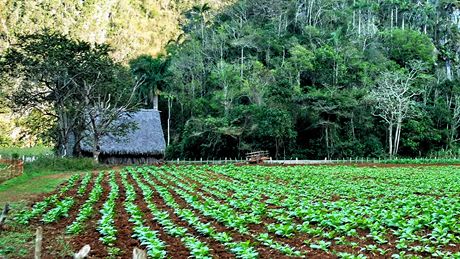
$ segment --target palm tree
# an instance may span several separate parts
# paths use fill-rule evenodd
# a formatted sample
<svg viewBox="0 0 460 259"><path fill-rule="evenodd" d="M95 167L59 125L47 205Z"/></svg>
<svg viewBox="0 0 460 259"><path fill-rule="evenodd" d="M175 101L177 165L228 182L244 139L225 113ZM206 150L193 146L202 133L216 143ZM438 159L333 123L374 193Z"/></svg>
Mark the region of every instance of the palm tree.
<svg viewBox="0 0 460 259"><path fill-rule="evenodd" d="M151 56L143 55L130 62L131 70L137 81L141 80L143 81L139 88L139 97L140 101L143 101L145 105L151 105L155 106L156 102L155 99L161 89L160 89L163 84L164 78L163 78L166 65L165 61L162 57L154 58Z"/></svg>
<svg viewBox="0 0 460 259"><path fill-rule="evenodd" d="M204 43L204 29L206 22L206 13L210 11L211 9L210 5L207 3L202 4L204 5L195 5L192 9L192 13L200 20L201 28L201 37Z"/></svg>

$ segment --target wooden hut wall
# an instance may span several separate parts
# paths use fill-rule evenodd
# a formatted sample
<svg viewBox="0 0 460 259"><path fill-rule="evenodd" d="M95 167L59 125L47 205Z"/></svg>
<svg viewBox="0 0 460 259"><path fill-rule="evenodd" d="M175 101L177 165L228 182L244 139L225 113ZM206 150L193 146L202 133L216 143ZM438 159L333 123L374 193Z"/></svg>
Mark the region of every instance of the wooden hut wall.
<svg viewBox="0 0 460 259"><path fill-rule="evenodd" d="M128 165L132 165L157 164L161 162L161 158L160 157L150 156L104 156L100 157L100 162L106 164L115 164Z"/></svg>

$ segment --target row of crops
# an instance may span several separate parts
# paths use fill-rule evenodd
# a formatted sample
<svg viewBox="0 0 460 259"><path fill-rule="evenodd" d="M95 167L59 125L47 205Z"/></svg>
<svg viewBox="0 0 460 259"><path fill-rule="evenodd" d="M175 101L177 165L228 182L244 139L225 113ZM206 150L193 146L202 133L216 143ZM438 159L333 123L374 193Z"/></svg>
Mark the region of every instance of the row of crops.
<svg viewBox="0 0 460 259"><path fill-rule="evenodd" d="M327 257L352 258L378 257L410 258L425 257L460 258L460 175L456 167L415 168L361 168L340 166L330 167L316 167L300 166L290 167L228 166L196 166L128 167L121 170L74 176L53 193L27 210L18 213L15 218L20 224L41 224L47 226L59 226L59 222L66 219L70 222L61 231L76 240L92 227L98 233L91 240L86 237L84 241L102 244L105 251L94 251L96 256L129 256L131 247L126 246L125 233L129 233L132 246L141 246L151 258L233 258Z"/></svg>

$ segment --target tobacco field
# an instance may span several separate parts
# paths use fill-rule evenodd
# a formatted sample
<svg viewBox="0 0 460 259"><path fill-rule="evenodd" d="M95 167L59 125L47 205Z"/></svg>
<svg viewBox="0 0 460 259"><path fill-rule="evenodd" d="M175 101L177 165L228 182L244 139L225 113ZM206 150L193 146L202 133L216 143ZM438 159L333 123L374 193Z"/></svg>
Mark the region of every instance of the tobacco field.
<svg viewBox="0 0 460 259"><path fill-rule="evenodd" d="M128 167L115 171L75 175L53 192L42 197L28 208L16 214L13 219L20 224L43 227L43 253L46 258L56 257L59 252L53 242L53 236L64 235L71 248L76 251L85 244L91 245L90 258L113 257L130 258L134 247L145 249L150 258L278 258L296 257L307 258L421 258L425 257L460 258L460 174L457 166L427 167L282 166L226 166L188 166Z"/></svg>

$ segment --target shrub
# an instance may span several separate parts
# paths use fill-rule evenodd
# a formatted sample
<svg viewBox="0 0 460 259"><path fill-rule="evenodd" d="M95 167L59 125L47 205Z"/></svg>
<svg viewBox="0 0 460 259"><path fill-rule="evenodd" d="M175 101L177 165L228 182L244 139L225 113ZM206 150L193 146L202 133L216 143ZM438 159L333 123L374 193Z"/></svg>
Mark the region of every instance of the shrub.
<svg viewBox="0 0 460 259"><path fill-rule="evenodd" d="M25 171L41 171L45 170L52 171L79 171L88 170L101 169L107 167L104 165L98 164L94 162L93 158L68 158L46 157L42 157L30 163L25 164Z"/></svg>

